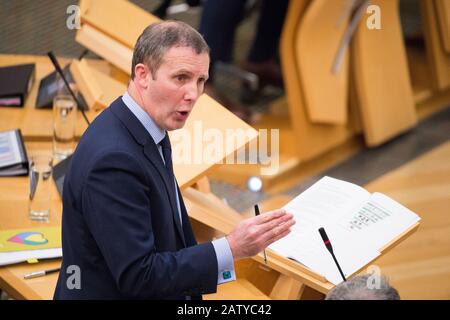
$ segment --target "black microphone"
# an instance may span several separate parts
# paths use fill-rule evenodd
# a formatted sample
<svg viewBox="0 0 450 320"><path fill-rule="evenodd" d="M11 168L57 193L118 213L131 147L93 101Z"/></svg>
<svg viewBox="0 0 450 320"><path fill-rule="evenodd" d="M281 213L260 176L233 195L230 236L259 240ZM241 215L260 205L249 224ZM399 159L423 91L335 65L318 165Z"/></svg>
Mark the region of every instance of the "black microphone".
<svg viewBox="0 0 450 320"><path fill-rule="evenodd" d="M78 98L74 93L71 88L56 58L52 51L51 51L47 53L47 54L52 62L56 70L63 80L64 83L69 92L74 99L77 103L78 108L81 112L84 118L88 125L89 127L90 123L84 111Z"/></svg>
<svg viewBox="0 0 450 320"><path fill-rule="evenodd" d="M330 241L323 227L322 227L318 229L318 230L325 245L327 249L330 253L331 254L336 265L344 281L346 281L346 279L334 254L332 246Z"/></svg>

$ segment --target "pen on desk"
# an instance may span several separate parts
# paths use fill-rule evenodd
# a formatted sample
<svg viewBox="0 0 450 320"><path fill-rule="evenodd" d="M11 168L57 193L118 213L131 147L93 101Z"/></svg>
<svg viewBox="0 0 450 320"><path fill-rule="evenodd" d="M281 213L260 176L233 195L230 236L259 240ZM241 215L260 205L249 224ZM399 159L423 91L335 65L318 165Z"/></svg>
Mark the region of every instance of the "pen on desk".
<svg viewBox="0 0 450 320"><path fill-rule="evenodd" d="M24 277L24 279L30 279L47 275L48 274L55 273L60 271L60 268L55 268L53 269L45 270L29 273L31 274L26 274Z"/></svg>
<svg viewBox="0 0 450 320"><path fill-rule="evenodd" d="M254 207L255 212L255 216L259 216L260 214L259 208L257 204L255 204ZM264 261L266 265L267 263L267 258L265 248L263 252L264 256Z"/></svg>

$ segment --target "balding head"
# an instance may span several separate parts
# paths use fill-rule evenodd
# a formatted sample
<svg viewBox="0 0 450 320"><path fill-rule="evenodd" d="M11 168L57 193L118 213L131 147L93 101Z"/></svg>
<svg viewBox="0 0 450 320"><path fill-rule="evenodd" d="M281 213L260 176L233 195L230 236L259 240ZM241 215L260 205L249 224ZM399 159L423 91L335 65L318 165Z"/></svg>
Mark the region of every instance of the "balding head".
<svg viewBox="0 0 450 320"><path fill-rule="evenodd" d="M400 297L396 289L390 286L387 278L383 276L380 276L379 281L379 288L372 288L369 284L371 275L359 275L348 281L343 282L330 291L326 296L326 300L400 300Z"/></svg>

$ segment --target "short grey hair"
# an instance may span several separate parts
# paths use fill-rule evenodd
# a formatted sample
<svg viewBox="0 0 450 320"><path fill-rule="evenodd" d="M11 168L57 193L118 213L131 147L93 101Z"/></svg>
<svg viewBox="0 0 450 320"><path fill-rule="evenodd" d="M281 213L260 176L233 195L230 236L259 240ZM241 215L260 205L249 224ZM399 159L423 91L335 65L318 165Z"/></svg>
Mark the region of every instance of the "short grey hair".
<svg viewBox="0 0 450 320"><path fill-rule="evenodd" d="M142 63L146 64L152 73L154 79L156 72L162 63L164 54L173 47L187 47L191 48L198 54L209 53L209 47L199 32L186 23L179 21L164 21L147 26L137 40L133 53L131 75L131 79L134 79L135 75L134 69L137 64Z"/></svg>
<svg viewBox="0 0 450 320"><path fill-rule="evenodd" d="M401 300L397 290L389 285L388 279L381 275L379 288L369 288L368 283L369 279L372 275L368 274L366 275L357 276L350 280L339 284L327 294L325 300Z"/></svg>

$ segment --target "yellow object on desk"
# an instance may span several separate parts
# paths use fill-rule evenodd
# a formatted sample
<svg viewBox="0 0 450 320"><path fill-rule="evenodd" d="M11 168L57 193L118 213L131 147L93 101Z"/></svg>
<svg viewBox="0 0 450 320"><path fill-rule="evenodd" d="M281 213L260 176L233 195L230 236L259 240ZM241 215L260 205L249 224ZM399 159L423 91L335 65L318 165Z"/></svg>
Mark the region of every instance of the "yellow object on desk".
<svg viewBox="0 0 450 320"><path fill-rule="evenodd" d="M40 263L39 262L39 260L35 258L30 258L32 259L28 259L27 262L27 263L32 264Z"/></svg>
<svg viewBox="0 0 450 320"><path fill-rule="evenodd" d="M31 228L0 231L0 253L30 250L35 250L55 248L61 248L61 228L59 227Z"/></svg>

